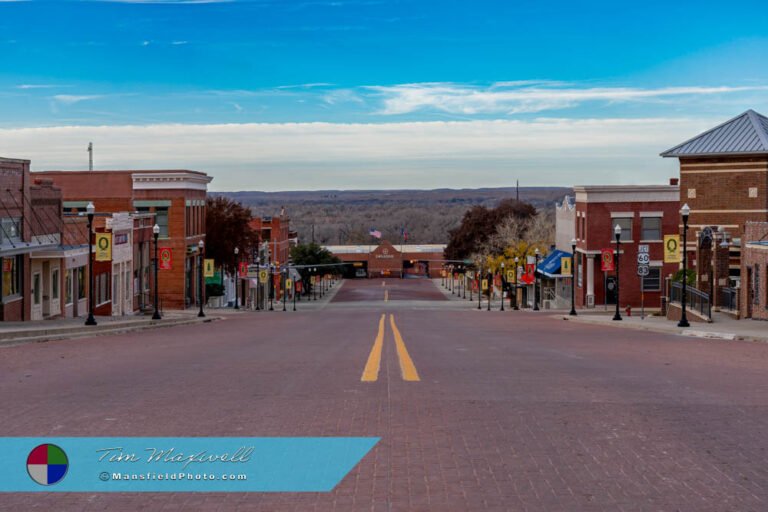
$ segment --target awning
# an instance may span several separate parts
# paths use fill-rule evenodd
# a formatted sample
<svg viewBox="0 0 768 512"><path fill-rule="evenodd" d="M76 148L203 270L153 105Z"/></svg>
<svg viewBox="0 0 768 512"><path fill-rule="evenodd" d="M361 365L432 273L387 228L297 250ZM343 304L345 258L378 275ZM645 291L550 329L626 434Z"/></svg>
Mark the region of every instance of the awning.
<svg viewBox="0 0 768 512"><path fill-rule="evenodd" d="M572 254L559 250L554 250L539 263L538 272L543 275L552 278L570 277L570 275L566 276L562 276L560 273L561 269L561 258L566 257L570 258Z"/></svg>

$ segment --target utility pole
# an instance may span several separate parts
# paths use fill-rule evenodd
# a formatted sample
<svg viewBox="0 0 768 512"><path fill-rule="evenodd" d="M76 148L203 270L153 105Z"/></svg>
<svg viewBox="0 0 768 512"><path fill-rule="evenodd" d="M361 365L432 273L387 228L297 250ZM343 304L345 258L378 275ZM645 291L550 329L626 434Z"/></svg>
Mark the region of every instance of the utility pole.
<svg viewBox="0 0 768 512"><path fill-rule="evenodd" d="M93 143L89 141L87 152L88 150L89 156L89 171L93 171Z"/></svg>
<svg viewBox="0 0 768 512"><path fill-rule="evenodd" d="M516 201L519 201L519 180L516 180Z"/></svg>

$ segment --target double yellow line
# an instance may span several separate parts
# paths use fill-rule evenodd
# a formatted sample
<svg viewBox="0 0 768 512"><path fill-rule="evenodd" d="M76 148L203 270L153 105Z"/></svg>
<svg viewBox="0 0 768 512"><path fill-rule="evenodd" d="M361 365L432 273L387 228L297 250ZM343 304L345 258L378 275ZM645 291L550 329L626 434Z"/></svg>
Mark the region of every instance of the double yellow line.
<svg viewBox="0 0 768 512"><path fill-rule="evenodd" d="M361 378L361 382L373 382L377 381L380 368L385 331L386 319L386 314L382 314L379 321L378 332L374 344L370 353ZM406 347L401 334L395 322L394 315L390 314L390 322L395 342L402 378L406 381L420 381L419 375Z"/></svg>

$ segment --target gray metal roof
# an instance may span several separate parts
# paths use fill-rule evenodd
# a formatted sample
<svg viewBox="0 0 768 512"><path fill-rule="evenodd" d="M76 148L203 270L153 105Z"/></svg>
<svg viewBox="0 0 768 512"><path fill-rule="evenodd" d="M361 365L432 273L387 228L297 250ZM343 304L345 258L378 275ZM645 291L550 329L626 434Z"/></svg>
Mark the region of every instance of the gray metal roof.
<svg viewBox="0 0 768 512"><path fill-rule="evenodd" d="M768 118L750 109L728 121L672 148L662 153L661 157L681 157L727 155L768 154Z"/></svg>

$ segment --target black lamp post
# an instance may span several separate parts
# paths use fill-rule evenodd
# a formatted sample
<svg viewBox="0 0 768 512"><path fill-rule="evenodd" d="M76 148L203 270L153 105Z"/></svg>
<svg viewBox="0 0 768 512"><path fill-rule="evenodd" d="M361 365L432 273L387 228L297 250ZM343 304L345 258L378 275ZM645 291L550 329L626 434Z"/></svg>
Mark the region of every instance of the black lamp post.
<svg viewBox="0 0 768 512"><path fill-rule="evenodd" d="M678 324L678 327L689 327L690 325L687 319L686 305L687 301L687 237L688 221L690 213L690 209L686 202L680 210L683 222L683 240L682 244L683 260L682 292L681 305L681 318Z"/></svg>
<svg viewBox="0 0 768 512"><path fill-rule="evenodd" d="M153 320L160 320L161 316L159 312L159 291L158 268L159 264L158 259L158 242L160 230L159 225L155 224L153 227L154 249L154 313L152 317Z"/></svg>
<svg viewBox="0 0 768 512"><path fill-rule="evenodd" d="M198 244L199 252L199 308L198 317L204 317L206 316L203 310L204 294L204 247L205 245L203 240L200 240Z"/></svg>
<svg viewBox="0 0 768 512"><path fill-rule="evenodd" d="M575 258L576 246L577 242L576 239L572 239L571 244L572 248L571 261L571 289L571 310L569 314L571 316L578 316L575 308L575 291L576 281Z"/></svg>
<svg viewBox="0 0 768 512"><path fill-rule="evenodd" d="M517 298L517 293L519 274L519 258L516 256L514 260L515 264L515 276L513 294L514 299L510 301L513 302L513 310L519 310Z"/></svg>
<svg viewBox="0 0 768 512"><path fill-rule="evenodd" d="M503 298L504 292L505 276L504 271L505 267L505 263L502 261L500 265L501 269L501 301L500 299L501 304L500 311L504 311L504 296Z"/></svg>
<svg viewBox="0 0 768 512"><path fill-rule="evenodd" d="M282 299L283 305L283 310L285 313L286 309L286 304L287 298L286 289L287 269L283 269L282 273L283 275L283 295Z"/></svg>
<svg viewBox="0 0 768 512"><path fill-rule="evenodd" d="M614 229L616 244L616 256L615 260L616 272L616 303L615 314L613 318L614 321L621 321L622 319L620 312L620 282L619 284L620 277L619 273L620 267L620 249L621 227L617 224Z"/></svg>
<svg viewBox="0 0 768 512"><path fill-rule="evenodd" d="M487 278L488 280L488 298L487 311L491 311L491 303L493 288L494 277L494 273L489 269L489 273Z"/></svg>
<svg viewBox="0 0 768 512"><path fill-rule="evenodd" d="M88 250L89 272L89 313L85 323L85 325L93 326L97 325L94 315L94 306L95 302L94 291L94 280L93 257L92 243L93 233L93 220L95 212L95 207L93 203L89 202L86 208L88 223Z"/></svg>
<svg viewBox="0 0 768 512"><path fill-rule="evenodd" d="M316 292L316 275L317 269L315 266L312 271L312 290L313 300L318 300L318 298Z"/></svg>
<svg viewBox="0 0 768 512"><path fill-rule="evenodd" d="M239 262L238 258L239 252L239 248L235 247L234 251L235 257L235 278L234 282L235 292L235 304L234 309L238 310L239 309L239 289L238 291L239 285L239 267L238 269Z"/></svg>
<svg viewBox="0 0 768 512"><path fill-rule="evenodd" d="M533 311L539 311L539 289L538 266L540 258L540 252L537 247L535 250L535 258L534 281L534 304Z"/></svg>
<svg viewBox="0 0 768 512"><path fill-rule="evenodd" d="M296 291L297 285L297 283L292 281L292 287L293 307L293 311L296 311L297 289Z"/></svg>
<svg viewBox="0 0 768 512"><path fill-rule="evenodd" d="M466 265L462 264L462 283L463 295L463 299L466 299L466 284L467 286L466 277Z"/></svg>
<svg viewBox="0 0 768 512"><path fill-rule="evenodd" d="M261 290L262 286L261 282L260 255L256 262L257 275L256 296L256 305L255 310L260 312L261 308L260 301L261 303Z"/></svg>
<svg viewBox="0 0 768 512"><path fill-rule="evenodd" d="M271 262L268 268L269 277L268 280L268 290L270 306L268 310L272 311L274 310L273 306L275 291L274 286L273 265Z"/></svg>

